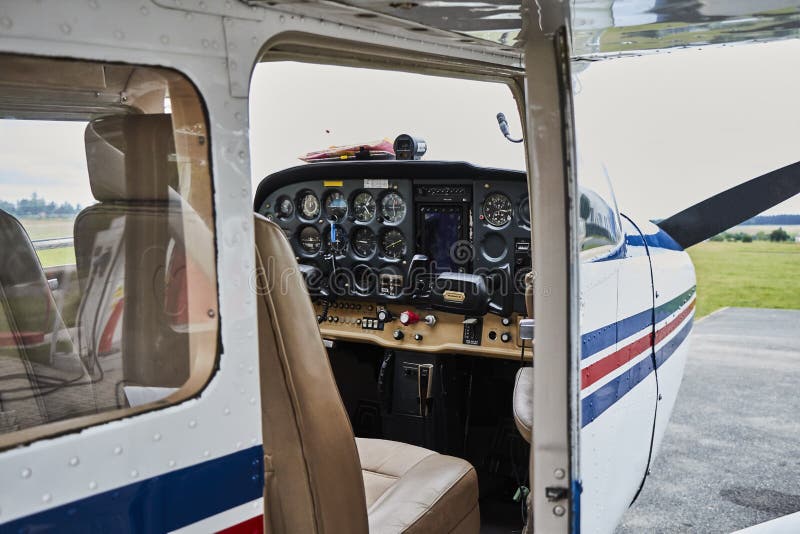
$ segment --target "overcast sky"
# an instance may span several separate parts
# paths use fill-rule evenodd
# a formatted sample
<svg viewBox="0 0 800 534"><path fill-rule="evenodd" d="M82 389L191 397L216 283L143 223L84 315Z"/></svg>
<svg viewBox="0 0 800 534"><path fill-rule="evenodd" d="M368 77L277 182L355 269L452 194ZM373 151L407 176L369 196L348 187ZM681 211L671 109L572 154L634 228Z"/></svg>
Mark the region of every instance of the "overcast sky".
<svg viewBox="0 0 800 534"><path fill-rule="evenodd" d="M800 71L796 67L800 53L800 40L681 51L594 63L576 75L575 100L579 152L584 160L603 161L612 180L621 211L638 217L661 218L736 184L770 170L800 160ZM519 135L519 122L511 93L503 85L398 73L290 63L260 64L255 71L251 94L251 137L253 184L271 172L300 163L296 156L335 144L361 143L408 133L426 138L430 146L426 159L467 160L477 164L524 169L523 147L508 142L500 135L494 116L501 110L508 116L513 135ZM0 120L0 198L12 201L35 192L49 200L86 204L92 200L88 185L83 144L83 124ZM772 213L800 213L800 197L772 209Z"/></svg>

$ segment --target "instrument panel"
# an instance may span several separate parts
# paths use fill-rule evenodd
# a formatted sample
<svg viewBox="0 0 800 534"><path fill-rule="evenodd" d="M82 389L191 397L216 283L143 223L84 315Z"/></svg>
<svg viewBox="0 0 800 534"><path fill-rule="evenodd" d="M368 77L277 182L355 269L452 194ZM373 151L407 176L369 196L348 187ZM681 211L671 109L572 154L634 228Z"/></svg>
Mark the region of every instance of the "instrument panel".
<svg viewBox="0 0 800 534"><path fill-rule="evenodd" d="M505 317L524 312L524 275L530 271L530 218L526 178L523 172L476 167L466 163L418 161L358 161L310 164L296 167L267 176L259 185L255 201L256 211L280 225L291 243L312 297L366 300L377 303L408 303L422 308L439 307L444 311L472 315L491 313Z"/></svg>
<svg viewBox="0 0 800 534"><path fill-rule="evenodd" d="M523 346L517 336L517 322L525 314L524 279L531 268L530 218L526 176L521 172L477 167L466 163L419 161L358 161L302 165L270 175L261 182L256 192L255 211L280 225L290 242L314 303L321 334L327 339L365 342L391 348L431 352L454 352L504 358L519 358Z"/></svg>

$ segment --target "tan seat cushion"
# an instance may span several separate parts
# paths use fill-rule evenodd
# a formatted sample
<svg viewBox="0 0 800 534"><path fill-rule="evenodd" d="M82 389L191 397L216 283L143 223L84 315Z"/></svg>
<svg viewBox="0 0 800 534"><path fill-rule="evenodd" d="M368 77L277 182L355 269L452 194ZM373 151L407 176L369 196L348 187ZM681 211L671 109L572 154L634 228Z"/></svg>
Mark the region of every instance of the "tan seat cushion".
<svg viewBox="0 0 800 534"><path fill-rule="evenodd" d="M367 502L370 534L383 533L478 533L480 527L477 474L469 463L459 458L442 455L426 449L402 443L375 439L356 438L364 481Z"/></svg>
<svg viewBox="0 0 800 534"><path fill-rule="evenodd" d="M532 437L533 383L533 367L522 367L517 372L513 395L513 414L517 429L525 440L530 444Z"/></svg>

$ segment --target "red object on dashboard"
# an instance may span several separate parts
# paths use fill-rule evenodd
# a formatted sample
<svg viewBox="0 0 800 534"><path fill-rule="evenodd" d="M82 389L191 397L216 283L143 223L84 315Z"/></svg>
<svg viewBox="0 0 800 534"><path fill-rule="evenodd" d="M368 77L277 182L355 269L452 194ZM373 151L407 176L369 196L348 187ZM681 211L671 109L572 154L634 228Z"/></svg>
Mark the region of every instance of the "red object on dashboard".
<svg viewBox="0 0 800 534"><path fill-rule="evenodd" d="M416 324L419 320L419 315L409 310L405 310L400 315L400 321L403 325Z"/></svg>

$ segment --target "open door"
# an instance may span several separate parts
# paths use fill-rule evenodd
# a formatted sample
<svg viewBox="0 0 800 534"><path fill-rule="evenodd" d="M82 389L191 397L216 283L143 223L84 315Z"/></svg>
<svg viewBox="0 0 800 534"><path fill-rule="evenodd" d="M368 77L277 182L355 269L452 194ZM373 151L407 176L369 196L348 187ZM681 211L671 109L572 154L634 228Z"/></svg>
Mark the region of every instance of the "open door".
<svg viewBox="0 0 800 534"><path fill-rule="evenodd" d="M568 32L569 11L566 3L546 2L539 9L538 27L535 14L528 30L525 52L526 74L526 105L529 190L531 200L534 280L535 354L531 472L532 488L533 532L566 533L580 531L580 495L579 446L578 319L577 216L575 208L577 188L575 168Z"/></svg>

